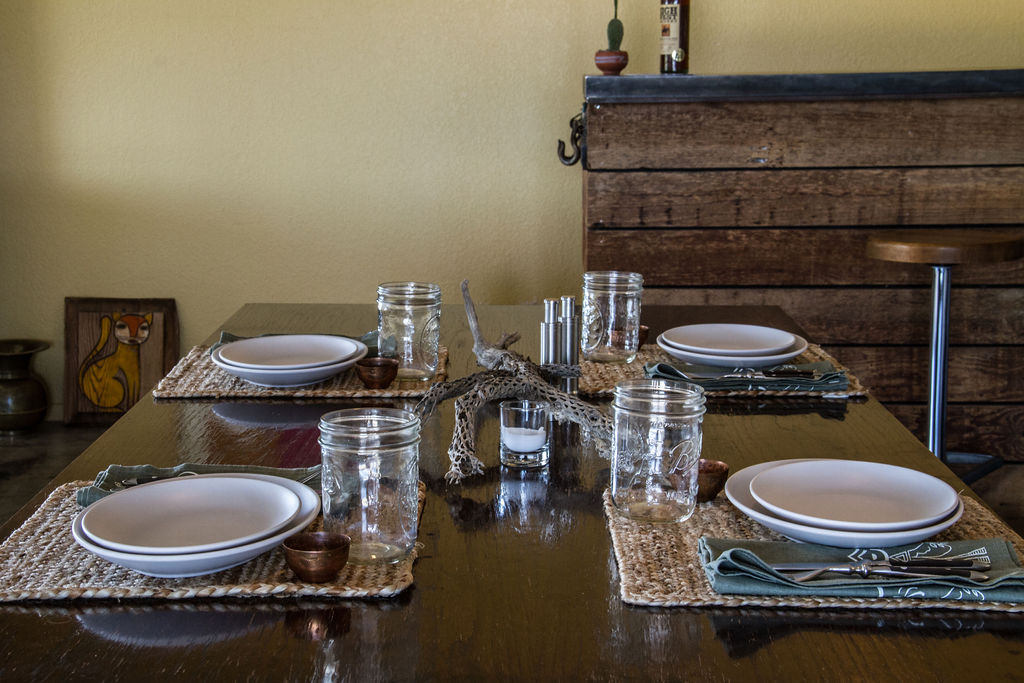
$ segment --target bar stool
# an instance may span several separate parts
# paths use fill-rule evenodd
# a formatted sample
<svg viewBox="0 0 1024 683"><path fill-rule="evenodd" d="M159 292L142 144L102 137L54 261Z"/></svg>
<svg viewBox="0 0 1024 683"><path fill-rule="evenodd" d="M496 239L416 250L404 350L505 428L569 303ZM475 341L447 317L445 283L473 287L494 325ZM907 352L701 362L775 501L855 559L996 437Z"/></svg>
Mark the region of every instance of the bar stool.
<svg viewBox="0 0 1024 683"><path fill-rule="evenodd" d="M950 229L942 230L920 229L879 232L869 236L866 251L868 257L893 262L927 264L933 267L932 316L930 353L930 381L928 427L928 448L945 463L966 466L970 469L960 477L966 483L970 483L999 468L1003 460L997 456L968 453L947 453L945 447L945 431L947 392L949 299L951 266L959 264L990 264L1018 259L1024 256L1024 235L976 229Z"/></svg>

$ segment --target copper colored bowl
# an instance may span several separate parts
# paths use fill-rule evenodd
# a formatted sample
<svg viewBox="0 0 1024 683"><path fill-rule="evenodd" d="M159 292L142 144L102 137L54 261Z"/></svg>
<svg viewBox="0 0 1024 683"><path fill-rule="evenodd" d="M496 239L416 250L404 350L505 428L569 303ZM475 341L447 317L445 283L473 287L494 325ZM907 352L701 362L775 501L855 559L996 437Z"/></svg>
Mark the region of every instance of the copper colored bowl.
<svg viewBox="0 0 1024 683"><path fill-rule="evenodd" d="M294 535L285 540L283 544L286 560L289 566L301 580L312 583L321 583L333 580L347 563L351 539L345 534L325 532L303 532Z"/></svg>
<svg viewBox="0 0 1024 683"><path fill-rule="evenodd" d="M397 375L399 363L396 359L380 357L366 357L356 362L356 371L359 378L366 387L372 389L385 389L393 382Z"/></svg>
<svg viewBox="0 0 1024 683"><path fill-rule="evenodd" d="M710 501L715 498L724 486L729 472L729 466L721 461L700 459L699 464L697 502L701 503Z"/></svg>
<svg viewBox="0 0 1024 683"><path fill-rule="evenodd" d="M609 332L609 339L612 345L620 347L624 346L626 339L626 330L616 329ZM649 334L649 328L645 325L640 325L638 329L638 336L637 349L641 348L647 341Z"/></svg>

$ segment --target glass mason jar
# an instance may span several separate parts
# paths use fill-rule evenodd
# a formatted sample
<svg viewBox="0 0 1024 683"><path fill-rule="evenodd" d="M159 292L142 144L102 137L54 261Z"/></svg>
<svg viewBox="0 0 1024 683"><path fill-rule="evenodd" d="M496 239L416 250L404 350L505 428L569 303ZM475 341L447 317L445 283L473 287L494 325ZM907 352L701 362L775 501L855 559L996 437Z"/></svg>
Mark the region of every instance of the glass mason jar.
<svg viewBox="0 0 1024 683"><path fill-rule="evenodd" d="M351 539L349 561L358 564L393 563L406 556L412 549L417 536L418 508L418 462L420 435L420 420L413 412L394 408L358 408L333 411L322 416L319 424L322 461L322 501L325 530L347 534Z"/></svg>
<svg viewBox="0 0 1024 683"><path fill-rule="evenodd" d="M611 493L615 508L630 518L644 521L669 522L683 521L691 516L695 507L702 440L702 418L706 409L703 388L691 383L658 379L638 379L621 382L616 386L612 407L614 430L611 471Z"/></svg>
<svg viewBox="0 0 1024 683"><path fill-rule="evenodd" d="M438 363L441 305L441 291L439 285L416 282L390 282L379 285L377 290L379 343L382 350L385 346L385 339L393 338L395 342L396 356L399 361L398 380L430 380L436 375Z"/></svg>
<svg viewBox="0 0 1024 683"><path fill-rule="evenodd" d="M597 271L584 273L581 343L583 358L592 361L615 362L630 362L635 358L638 348L643 277L637 272Z"/></svg>

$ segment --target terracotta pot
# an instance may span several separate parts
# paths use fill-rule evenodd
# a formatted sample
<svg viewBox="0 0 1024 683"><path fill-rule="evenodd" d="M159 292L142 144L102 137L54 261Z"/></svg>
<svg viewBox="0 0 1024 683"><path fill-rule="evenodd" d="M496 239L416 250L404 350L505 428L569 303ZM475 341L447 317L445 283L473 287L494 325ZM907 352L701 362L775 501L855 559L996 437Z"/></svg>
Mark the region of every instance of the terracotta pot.
<svg viewBox="0 0 1024 683"><path fill-rule="evenodd" d="M33 354L49 348L49 344L43 341L24 339L0 339L0 431L19 431L31 429L45 418L48 406L48 400L45 384L31 372L31 362Z"/></svg>
<svg viewBox="0 0 1024 683"><path fill-rule="evenodd" d="M598 69L605 75L618 75L628 65L628 52L624 51L620 51L600 50L595 53L595 63Z"/></svg>

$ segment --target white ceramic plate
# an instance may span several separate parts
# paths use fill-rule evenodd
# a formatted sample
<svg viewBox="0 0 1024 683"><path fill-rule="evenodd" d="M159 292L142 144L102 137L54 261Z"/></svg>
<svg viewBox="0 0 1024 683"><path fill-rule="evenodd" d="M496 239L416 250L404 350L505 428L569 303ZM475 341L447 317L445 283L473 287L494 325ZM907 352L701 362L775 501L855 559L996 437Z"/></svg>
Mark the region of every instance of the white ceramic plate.
<svg viewBox="0 0 1024 683"><path fill-rule="evenodd" d="M886 547L913 543L927 539L955 524L963 514L963 504L960 500L952 514L934 524L916 529L885 532L857 532L828 529L800 524L776 517L758 503L751 494L749 486L752 479L765 470L784 464L809 461L796 459L767 462L742 469L733 474L726 482L725 491L730 501L746 515L767 527L793 540L837 547L852 548Z"/></svg>
<svg viewBox="0 0 1024 683"><path fill-rule="evenodd" d="M756 356L730 356L687 351L667 343L663 334L658 336L657 341L658 346L671 356L677 359L691 363L728 368L741 368L764 367L778 364L791 360L807 349L808 344L806 340L798 335L794 335L795 342L783 352L776 354Z"/></svg>
<svg viewBox="0 0 1024 683"><path fill-rule="evenodd" d="M244 478L272 481L293 491L300 498L300 508L294 521L276 534L242 545L201 553L162 555L127 553L106 548L90 540L82 530L81 521L88 508L75 518L72 528L72 534L77 543L87 550L110 562L150 576L166 578L179 578L209 574L236 566L274 548L289 536L302 530L315 519L320 510L320 500L316 492L305 485L285 478L256 474L211 474L199 475L193 478Z"/></svg>
<svg viewBox="0 0 1024 683"><path fill-rule="evenodd" d="M797 338L791 333L771 327L743 324L710 323L681 326L666 331L661 335L666 344L684 351L724 356L761 356L782 353L794 345Z"/></svg>
<svg viewBox="0 0 1024 683"><path fill-rule="evenodd" d="M90 505L82 516L82 530L95 542L113 550L134 553L159 554L179 554L204 552L247 543L272 534L286 526L298 513L300 501L296 493L274 482L239 478L200 478L190 476L158 481L117 492Z"/></svg>
<svg viewBox="0 0 1024 683"><path fill-rule="evenodd" d="M330 378L346 370L367 354L368 350L366 346L360 342L355 342L359 347L357 353L342 362L308 368L292 369L262 370L237 366L226 363L220 358L223 347L219 347L211 353L211 360L222 370L251 383L261 386L274 387L294 387L315 384Z"/></svg>
<svg viewBox="0 0 1024 683"><path fill-rule="evenodd" d="M910 469L881 463L840 460L823 460L815 462L797 462L771 468L755 476L750 483L751 495L765 508L778 517L813 526L852 531L895 531L926 526L948 516L960 502L956 491L948 484L930 475Z"/></svg>
<svg viewBox="0 0 1024 683"><path fill-rule="evenodd" d="M244 339L219 346L220 358L224 363L240 367L258 370L295 370L340 363L357 354L363 344L349 338L329 335L274 335Z"/></svg>

